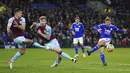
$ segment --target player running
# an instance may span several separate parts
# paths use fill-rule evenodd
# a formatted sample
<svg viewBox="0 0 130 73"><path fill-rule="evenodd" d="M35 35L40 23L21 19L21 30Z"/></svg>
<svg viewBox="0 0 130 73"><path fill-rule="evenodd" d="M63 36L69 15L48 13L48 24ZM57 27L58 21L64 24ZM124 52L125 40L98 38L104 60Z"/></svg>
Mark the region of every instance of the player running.
<svg viewBox="0 0 130 73"><path fill-rule="evenodd" d="M74 49L75 47L75 53L76 53L74 57L78 57L79 56L78 53L78 45L79 43L82 50L83 56L83 57L87 57L86 56L84 49L83 40L84 29L84 25L80 22L80 18L78 16L77 18L76 16L75 21L72 25L70 31L72 34L74 38L73 39Z"/></svg>
<svg viewBox="0 0 130 73"><path fill-rule="evenodd" d="M105 46L109 45L109 44L111 41L112 33L114 30L119 32L123 32L124 31L111 24L111 19L110 18L106 18L105 21L105 23L98 25L94 27L93 28L100 33L100 38L96 46L95 47L94 46L92 50L88 51L87 52L89 56L97 50L99 49L100 53L100 57L104 66L107 66L107 64L105 60L105 55L103 54L103 50L105 47Z"/></svg>
<svg viewBox="0 0 130 73"><path fill-rule="evenodd" d="M34 26L37 30L37 32L41 39L47 47L48 46L50 47L46 49L49 50L51 50L57 53L58 56L56 60L51 66L51 67L55 67L58 66L59 62L60 63L62 59L62 57L66 57L65 58L70 60L74 62L75 63L76 63L76 59L75 59L71 57L66 53L62 51L57 40L53 34L52 31L51 27L48 25L47 24L46 17L45 16L41 16L39 19L40 21L41 22L37 24L35 23L29 28L34 28Z"/></svg>
<svg viewBox="0 0 130 73"><path fill-rule="evenodd" d="M26 24L25 19L26 18L22 17L22 11L21 10L17 8L17 9L14 10L15 14L15 16L10 18L8 21L7 28L7 32L9 35L12 34L13 40L17 45L18 43L18 48L20 48L19 52L16 53L12 59L8 61L10 69L12 69L12 63L26 52L25 51L26 44L29 44L36 47L41 48L46 48L46 47L41 45L36 42L31 41L33 40L27 39L24 37L25 26Z"/></svg>

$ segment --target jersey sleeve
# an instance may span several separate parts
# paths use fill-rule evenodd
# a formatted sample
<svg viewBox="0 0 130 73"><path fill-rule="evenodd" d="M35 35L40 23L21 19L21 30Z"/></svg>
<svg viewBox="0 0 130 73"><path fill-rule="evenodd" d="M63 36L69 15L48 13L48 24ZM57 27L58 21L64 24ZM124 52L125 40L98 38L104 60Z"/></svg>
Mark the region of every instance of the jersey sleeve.
<svg viewBox="0 0 130 73"><path fill-rule="evenodd" d="M114 30L119 32L123 32L124 31L120 29L115 26L113 26Z"/></svg>
<svg viewBox="0 0 130 73"><path fill-rule="evenodd" d="M24 17L20 18L22 19L22 24L21 22L22 25L26 25L26 21Z"/></svg>
<svg viewBox="0 0 130 73"><path fill-rule="evenodd" d="M47 27L46 30L46 35L50 37L52 32L52 31L51 27Z"/></svg>
<svg viewBox="0 0 130 73"><path fill-rule="evenodd" d="M10 18L8 21L8 22L7 26L11 26L13 22L13 18Z"/></svg>
<svg viewBox="0 0 130 73"><path fill-rule="evenodd" d="M99 24L101 25L97 25L92 28L95 30L97 30L102 28L103 24Z"/></svg>

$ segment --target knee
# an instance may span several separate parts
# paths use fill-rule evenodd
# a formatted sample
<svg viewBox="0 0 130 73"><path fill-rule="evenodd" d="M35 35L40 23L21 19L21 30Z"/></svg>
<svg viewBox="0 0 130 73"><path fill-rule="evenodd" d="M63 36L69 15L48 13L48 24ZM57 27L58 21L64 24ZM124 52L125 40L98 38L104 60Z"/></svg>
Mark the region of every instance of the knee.
<svg viewBox="0 0 130 73"><path fill-rule="evenodd" d="M107 41L103 40L99 42L98 45L100 47L105 47L105 44L106 42Z"/></svg>
<svg viewBox="0 0 130 73"><path fill-rule="evenodd" d="M21 55L25 54L25 49L23 48L21 49L20 50Z"/></svg>

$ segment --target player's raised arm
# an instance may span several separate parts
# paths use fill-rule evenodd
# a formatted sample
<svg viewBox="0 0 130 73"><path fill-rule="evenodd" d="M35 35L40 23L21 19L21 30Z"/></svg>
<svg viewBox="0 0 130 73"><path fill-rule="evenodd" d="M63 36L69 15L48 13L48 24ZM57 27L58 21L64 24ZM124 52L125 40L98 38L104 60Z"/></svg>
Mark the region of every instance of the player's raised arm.
<svg viewBox="0 0 130 73"><path fill-rule="evenodd" d="M113 25L114 30L120 32L120 33L124 32L124 31Z"/></svg>
<svg viewBox="0 0 130 73"><path fill-rule="evenodd" d="M38 23L34 22L33 23L30 27L30 29L34 29Z"/></svg>

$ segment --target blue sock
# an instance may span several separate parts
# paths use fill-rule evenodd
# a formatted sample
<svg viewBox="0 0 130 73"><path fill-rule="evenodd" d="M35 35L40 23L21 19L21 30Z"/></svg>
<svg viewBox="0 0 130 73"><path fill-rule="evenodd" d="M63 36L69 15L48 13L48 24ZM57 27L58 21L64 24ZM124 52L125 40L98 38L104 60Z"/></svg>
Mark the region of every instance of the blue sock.
<svg viewBox="0 0 130 73"><path fill-rule="evenodd" d="M71 58L67 53L63 52L62 51L61 56L62 56L66 58L67 59L72 60L72 56Z"/></svg>
<svg viewBox="0 0 130 73"><path fill-rule="evenodd" d="M102 63L105 63L105 55L102 53L100 53L100 57L102 61Z"/></svg>
<svg viewBox="0 0 130 73"><path fill-rule="evenodd" d="M81 46L82 52L83 54L84 52L84 46Z"/></svg>
<svg viewBox="0 0 130 73"><path fill-rule="evenodd" d="M78 46L74 46L75 50L75 53L78 54Z"/></svg>
<svg viewBox="0 0 130 73"><path fill-rule="evenodd" d="M36 47L39 48L45 48L45 46L43 46L36 42L35 42L31 45Z"/></svg>
<svg viewBox="0 0 130 73"><path fill-rule="evenodd" d="M90 54L94 52L99 49L99 46L97 44L90 52Z"/></svg>
<svg viewBox="0 0 130 73"><path fill-rule="evenodd" d="M11 62L13 62L21 56L21 53L19 52L17 52L11 60Z"/></svg>

